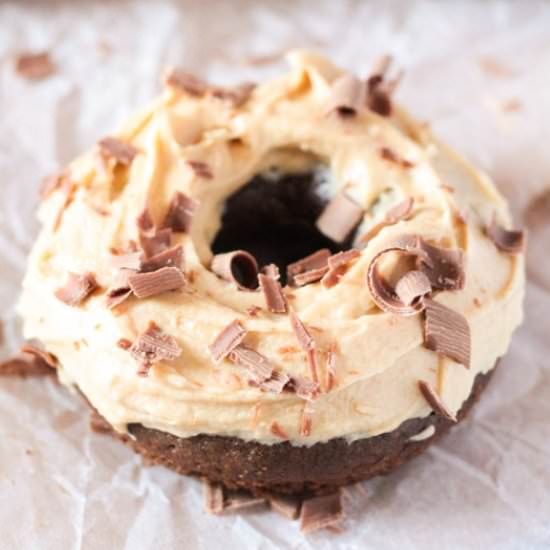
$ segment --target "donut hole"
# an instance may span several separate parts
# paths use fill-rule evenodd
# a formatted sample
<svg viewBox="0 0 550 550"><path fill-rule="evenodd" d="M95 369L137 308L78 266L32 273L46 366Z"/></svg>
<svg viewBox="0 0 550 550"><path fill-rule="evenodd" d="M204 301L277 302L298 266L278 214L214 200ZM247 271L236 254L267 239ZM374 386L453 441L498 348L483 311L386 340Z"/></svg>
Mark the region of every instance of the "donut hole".
<svg viewBox="0 0 550 550"><path fill-rule="evenodd" d="M283 172L272 170L255 175L250 181L227 199L222 216L221 227L212 244L212 251L216 254L237 250L245 250L255 257L260 267L273 263L277 265L280 271L282 284L286 283L286 266L322 248L327 248L333 253L351 248L352 234L344 243L336 243L321 233L317 228L315 223L328 201L326 169L319 167L305 172Z"/></svg>

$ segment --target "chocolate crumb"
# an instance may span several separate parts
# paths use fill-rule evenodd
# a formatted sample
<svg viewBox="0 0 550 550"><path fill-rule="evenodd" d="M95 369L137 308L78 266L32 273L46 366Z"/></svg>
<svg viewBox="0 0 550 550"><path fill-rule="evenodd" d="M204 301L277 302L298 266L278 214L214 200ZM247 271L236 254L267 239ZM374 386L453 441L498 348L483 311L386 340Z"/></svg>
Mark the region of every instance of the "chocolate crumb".
<svg viewBox="0 0 550 550"><path fill-rule="evenodd" d="M75 307L81 305L84 300L95 290L99 287L94 274L90 272L87 272L81 275L73 273L68 273L68 279L64 286L58 289L54 292L55 296L61 301L70 306Z"/></svg>
<svg viewBox="0 0 550 550"><path fill-rule="evenodd" d="M56 68L48 52L25 52L18 55L15 60L15 70L22 78L33 81L37 81L42 80L50 76L55 72Z"/></svg>

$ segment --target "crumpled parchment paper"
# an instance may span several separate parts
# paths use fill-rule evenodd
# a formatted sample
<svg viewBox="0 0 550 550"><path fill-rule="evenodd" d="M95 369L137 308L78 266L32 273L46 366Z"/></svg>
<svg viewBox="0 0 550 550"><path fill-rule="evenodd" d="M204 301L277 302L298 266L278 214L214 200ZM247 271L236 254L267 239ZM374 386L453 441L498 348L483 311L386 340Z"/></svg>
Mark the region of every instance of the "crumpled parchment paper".
<svg viewBox="0 0 550 550"><path fill-rule="evenodd" d="M48 380L0 379L0 547L8 549L76 549L253 548L470 549L550 549L550 198L544 199L550 191L550 5L546 2L431 2L293 1L144 1L76 2L66 1L2 2L0 8L0 314L4 328L0 360L9 356L20 345L20 326L13 312L27 253L38 228L34 216L40 177L62 166L113 128L122 118L151 99L160 89L159 76L167 65L179 65L221 84L263 78L286 69L279 55L291 46L313 48L363 76L378 53L392 52L407 73L396 97L417 116L430 122L438 134L491 174L511 203L517 225L529 225L529 284L526 301L526 319L476 411L439 444L392 476L363 484L367 492L351 489L346 500L346 531L339 535L322 532L304 538L297 525L266 511L216 518L202 513L200 484L159 467L147 468L124 445L88 431L88 412L78 399ZM19 51L49 49L56 66L56 74L36 84L25 81L14 72L13 57Z"/></svg>

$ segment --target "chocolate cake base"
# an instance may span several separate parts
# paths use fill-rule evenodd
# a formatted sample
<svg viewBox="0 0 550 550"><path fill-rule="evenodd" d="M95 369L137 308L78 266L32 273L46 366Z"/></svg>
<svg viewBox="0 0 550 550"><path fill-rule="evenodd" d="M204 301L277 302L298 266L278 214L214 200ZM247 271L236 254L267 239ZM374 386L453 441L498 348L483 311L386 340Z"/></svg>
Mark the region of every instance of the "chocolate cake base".
<svg viewBox="0 0 550 550"><path fill-rule="evenodd" d="M426 417L407 420L394 431L373 437L349 442L342 438L336 438L310 446L294 446L287 442L271 445L229 437L209 435L199 435L188 438L182 438L137 424L128 425L128 429L135 439L115 433L104 419L94 411L91 427L97 431L108 432L122 440L143 456L146 463L163 465L181 474L205 477L214 482L221 482L227 489L244 489L256 494L266 491L284 493L316 493L391 472L405 462L419 454L448 431L455 424L446 418L432 414ZM493 371L476 376L470 396L464 403L457 416L457 420L461 421L479 398L490 379ZM410 441L411 437L416 435L432 425L436 432L430 437L420 441Z"/></svg>

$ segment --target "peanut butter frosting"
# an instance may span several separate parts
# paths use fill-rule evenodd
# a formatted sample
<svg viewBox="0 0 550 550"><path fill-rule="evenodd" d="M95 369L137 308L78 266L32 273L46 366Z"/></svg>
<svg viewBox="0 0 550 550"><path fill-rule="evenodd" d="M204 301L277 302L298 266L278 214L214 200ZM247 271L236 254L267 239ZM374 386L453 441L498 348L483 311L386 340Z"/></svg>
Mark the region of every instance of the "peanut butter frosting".
<svg viewBox="0 0 550 550"><path fill-rule="evenodd" d="M100 146L70 164L63 182L40 204L39 216L43 227L30 255L19 306L26 338L38 338L57 359L61 383L79 389L117 431L126 433L128 424L137 423L182 437L204 434L231 436L272 444L287 438L294 445L310 445L340 436L352 440L390 432L408 419L430 415L432 408L417 387L420 379L431 385L452 416L470 395L475 375L489 371L507 350L513 332L522 319L524 284L524 255L507 253L496 246L485 230L493 217L504 227L511 227L507 204L488 178L432 136L428 128L394 105L389 116L374 107L344 113L326 107L333 102L334 83L347 74L316 55L299 51L287 55L293 70L287 75L245 91L251 97L225 93L204 93L199 82L167 85L161 97L119 129L114 142L128 145L114 153L116 162L108 162ZM320 176L319 191L328 201L342 193L362 210L353 245L359 252L331 286L317 280L299 287L283 287L283 294L292 314L270 312L263 292L243 289L213 273L211 244L220 228L225 200L257 175L275 170L282 173L312 171ZM379 309L367 285L367 271L375 255L406 234L417 235L440 246L463 250L464 288L434 292L432 299L460 314L468 322L471 336L470 368L424 346L424 314L399 315ZM141 298L131 296L115 307L106 307L106 290L116 284L112 253L139 241L138 217L147 206L152 222L160 228L176 191L195 201L191 227L172 234L172 244L183 248L185 282L180 288ZM237 337L267 360L278 373L310 380L312 359L318 370L319 391L315 400L305 400L294 391L267 391L248 383L244 369L227 355L215 361L210 348L221 332L237 320L244 329ZM135 357L116 342L135 342L153 321L178 351L156 358L146 376L139 376ZM72 304L57 297L69 274L93 274L93 285ZM387 212L409 199L410 212L387 223ZM386 262L380 268L385 274L391 266Z"/></svg>

